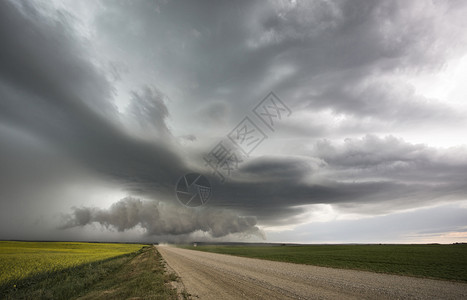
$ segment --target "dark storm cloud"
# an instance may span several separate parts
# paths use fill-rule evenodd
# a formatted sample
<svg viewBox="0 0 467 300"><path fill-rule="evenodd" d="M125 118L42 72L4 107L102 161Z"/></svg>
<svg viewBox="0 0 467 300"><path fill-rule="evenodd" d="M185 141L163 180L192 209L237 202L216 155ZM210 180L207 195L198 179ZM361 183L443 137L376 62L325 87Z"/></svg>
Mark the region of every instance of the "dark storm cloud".
<svg viewBox="0 0 467 300"><path fill-rule="evenodd" d="M0 48L0 93L2 100L0 104L0 116L4 125L18 127L52 144L67 155L90 168L121 181L135 192L148 192L156 194L166 193L184 168L181 159L168 146L167 142L149 142L127 135L117 124L117 113L111 102L112 89L105 77L88 61L83 57L84 52L70 27L66 18L52 21L45 20L30 3L24 2L20 9L5 0L0 5L1 22L0 37L5 46ZM162 94L154 89L144 88L141 93L133 92L134 101L128 112L141 122L152 122L161 131L167 134L167 129L164 121L168 114L167 108L161 98Z"/></svg>
<svg viewBox="0 0 467 300"><path fill-rule="evenodd" d="M466 40L462 33L463 23L461 16L466 7L453 2L444 3L393 1L389 2L353 1L271 1L266 3L259 1L240 1L200 2L172 1L158 3L140 2L130 4L125 2L109 3L109 8L99 13L96 24L99 37L117 45L131 54L126 58L137 66L145 66L161 75L156 77L161 81L177 83L177 89L183 90L182 104L196 110L203 106L207 115L196 119L205 121L222 119L226 126L238 119L271 90L280 91L290 106L297 110L316 112L328 110L335 114L342 114L354 117L354 123L336 128L339 133L347 133L349 125L359 132L367 133L375 128L388 130L405 122L427 125L447 119L451 122L464 122L464 112L457 111L435 99L428 99L415 93L414 88L403 80L393 79L389 76L401 71L412 75L425 70L438 71L450 55L458 56L464 53ZM300 127L308 134L325 135L330 128ZM229 110L219 103L228 103ZM447 23L445 15L451 15ZM142 62L141 57L149 58Z"/></svg>
<svg viewBox="0 0 467 300"><path fill-rule="evenodd" d="M121 200L115 203L108 209L80 207L82 208L74 208L73 213L65 216L65 223L62 228L69 228L88 225L94 223L98 223L108 228L115 229L119 231L123 231L135 228L138 225L144 229L148 235L187 235L200 231L206 233L215 238L222 237L231 234L244 233L256 235L262 238L263 234L257 226L255 217L249 217L239 216L231 212L223 210L216 210L208 208L194 210L190 208L167 204L162 202L154 201L143 201L139 199L129 197Z"/></svg>
<svg viewBox="0 0 467 300"><path fill-rule="evenodd" d="M241 165L240 172L247 176L249 175L257 178L261 178L264 180L270 178L279 177L280 180L299 180L305 176L312 172L312 163L300 158L288 157L261 157L253 160L246 161L245 164Z"/></svg>
<svg viewBox="0 0 467 300"><path fill-rule="evenodd" d="M413 87L401 80L392 80L390 76L399 70L409 73L415 74L423 70L437 70L442 67L445 59L451 55L461 55L465 50L465 37L461 37L458 43L451 43L460 33L463 20L455 13L450 21L446 23L443 13L451 13L456 10L466 10L454 3L436 4L425 2L409 3L401 1L382 2L360 1L303 1L298 3L296 7L285 5L269 12L266 16L257 19L258 29L251 39L259 43L257 51L270 58L262 60L267 66L284 64L294 66L295 72L274 87L286 95L292 95L288 99L295 102L293 106L316 112L328 109L335 113L384 120L387 126L393 126L394 121L417 122L429 123L448 119L454 122L464 121L465 112L458 113L448 106L435 99L427 99L415 93ZM365 130L372 130L366 123ZM447 44L453 44L449 47L443 47ZM263 73L262 77L267 77L267 73Z"/></svg>
<svg viewBox="0 0 467 300"><path fill-rule="evenodd" d="M300 206L308 204L334 204L351 211L358 210L363 213L385 213L395 210L433 203L445 200L461 200L467 198L467 160L465 147L442 149L432 148L422 144L412 144L391 136L384 138L369 135L361 139L347 139L342 145L323 140L317 142L307 153L310 157L281 158L261 158L249 160L240 169L236 177L222 185L215 186L214 193L216 197L211 204L217 206L232 206L259 217L260 221L280 223L282 218L288 218L304 210ZM368 206L365 210L363 204Z"/></svg>
<svg viewBox="0 0 467 300"><path fill-rule="evenodd" d="M203 1L199 2L171 1L161 3L143 2L108 2L109 8L99 13L96 23L96 28L100 38L116 44L130 54L128 60L138 66L143 64L163 75L157 78L168 83L177 82L177 88L187 93L186 100L192 107L199 107L204 102L222 99L239 104L252 100L249 94L253 89L251 79L262 76L270 55L252 52L245 48L245 41L250 29L240 20L245 20L255 3L248 1ZM227 95L222 96L218 91L227 88ZM233 86L236 90L235 95L231 94ZM149 58L141 61L140 57ZM233 109L239 109L236 104Z"/></svg>
<svg viewBox="0 0 467 300"><path fill-rule="evenodd" d="M1 1L0 10L0 136L9 147L0 147L1 167L2 212L13 191L23 188L31 174L48 178L66 178L66 167L55 172L48 164L78 165L122 186L126 192L158 201L149 202L127 197L107 209L84 207L74 209L63 228L76 228L95 223L121 231L142 227L148 235L173 235L188 236L198 231L217 237L243 232L258 234L257 224L285 224L298 221L304 205L322 203L333 204L347 210L374 214L421 206L443 200L459 200L467 198L467 161L464 148L438 149L389 136L384 138L367 134L379 129L389 133L395 128L418 125L422 133L426 128L464 123L465 112L418 94L412 85L396 75L439 70L448 56L458 57L467 45L461 20L465 7L456 2L442 3L395 1L296 1L233 1L103 2L88 25L110 59L94 56L85 38L79 36L73 16L60 10L47 13L30 2ZM230 126L251 112L251 108L271 90L277 91L297 115L326 112L331 116L343 115L349 120L335 126L329 120L289 119L272 145L284 144L291 149L290 153L274 153L276 148L269 149L271 154L248 158L225 184L213 183L213 198L208 209L191 211L168 203L175 200L173 191L176 180L190 170L209 173L202 159L189 161L209 150L202 142L214 137L202 135L212 129L230 131ZM129 105L120 112L112 100L118 96L117 82L123 82L129 91ZM342 144L321 139L332 133L342 139L348 131L364 138L347 140ZM21 162L23 157L33 158L37 154L42 163L28 164ZM183 127L179 139L172 137L172 127ZM181 111L169 111L169 102ZM106 73L101 65L111 65ZM181 124L169 123L177 117ZM56 190L52 185L42 189ZM320 139L313 144L310 137Z"/></svg>
<svg viewBox="0 0 467 300"><path fill-rule="evenodd" d="M401 122L423 124L437 122L441 121L445 122L463 122L465 113L457 111L453 108L435 99L427 99L416 94L414 88L401 81L397 82L391 82L391 80L386 79L374 82L354 82L347 80L340 85L332 85L325 88L315 99L309 107L320 109L331 107L337 114L342 113L358 117L370 117L375 118L389 122ZM449 117L448 121L445 117Z"/></svg>
<svg viewBox="0 0 467 300"><path fill-rule="evenodd" d="M131 102L126 112L130 117L132 121L137 122L141 126L143 130L154 129L161 135L160 138L171 133L167 127L166 120L169 116L169 112L166 105L165 106L166 97L162 92L157 89L146 86L139 92L132 91L132 97Z"/></svg>
<svg viewBox="0 0 467 300"><path fill-rule="evenodd" d="M221 126L227 123L229 117L229 113L231 109L227 103L217 101L219 102L209 103L201 107L197 113L200 119L201 119L213 126Z"/></svg>
<svg viewBox="0 0 467 300"><path fill-rule="evenodd" d="M466 7L454 2L441 3L394 1L389 2L353 1L299 1L295 3L284 1L241 1L201 2L171 1L166 3L110 3L110 8L101 12L96 24L101 38L117 44L130 54L128 59L139 66L141 57L152 57L143 63L164 76L157 77L168 82L176 82L185 95L183 103L194 108L217 101L229 102L231 117L223 119L235 121L270 90L279 91L293 108L315 112L324 110L356 117L354 128L363 132L372 130L372 123L364 123L364 117L383 122L387 129L401 122L427 124L442 120L463 121L464 112L458 112L435 99L427 99L415 93L413 87L405 81L393 79L389 76L401 71L412 75L425 70L438 71L450 55L458 56L464 53L466 41L462 34L463 22L461 16ZM217 105L202 120L216 118ZM312 135L317 128L311 127L306 131ZM341 127L340 132L348 131L347 127ZM451 15L447 23L445 15Z"/></svg>
<svg viewBox="0 0 467 300"><path fill-rule="evenodd" d="M186 173L183 161L170 146L170 133L165 122L169 114L165 102L165 95L155 88L146 87L132 93L132 101L126 113L144 129L151 127L163 134L156 142L147 141L138 137L129 136L118 122L118 113L111 103L112 89L104 75L83 57L85 51L80 46L66 18L47 22L31 4L23 3L20 8L8 2L2 2L0 7L1 21L0 38L6 46L0 49L0 97L0 115L3 126L34 136L40 143L23 150L33 157L42 143L64 156L117 181L129 191L138 194L155 195L173 202L173 184L180 175ZM145 203L134 199L126 199L105 210L81 208L76 210L64 228L95 222L124 231L132 228L138 224L147 230L148 235L186 235L199 230L216 237L242 232L258 234L255 217L238 217L233 212L207 210L197 213L179 207L167 206L158 202ZM12 185L11 180L1 180L2 191L16 191L28 184L28 176L24 176L30 167L19 165L17 160L15 164L4 164L2 168L2 178L16 178ZM55 171L46 165L55 161L47 156L47 163L36 171L43 176L56 176ZM10 194L2 192L2 205L7 209L16 205L6 203ZM11 156L11 149L2 146L2 159ZM11 139L12 145L17 137L13 135L1 135ZM17 172L21 176L11 176Z"/></svg>
<svg viewBox="0 0 467 300"><path fill-rule="evenodd" d="M234 207L246 214L253 214L259 217L259 221L264 221L270 224L281 223L283 218L289 218L305 210L299 206L310 204L343 204L350 203L367 204L371 203L380 204L382 208L377 208L372 212L377 213L387 212L387 206L383 205L385 201L390 202L393 206L400 200L410 195L415 196L399 207L405 208L422 203L418 198L422 195L431 195L423 201L429 202L433 197L431 185L410 185L390 181L344 182L330 180L320 184L289 181L286 176L284 180L268 180L260 179L248 182L230 182L218 187L214 190L215 199L211 200L210 205L222 207Z"/></svg>
<svg viewBox="0 0 467 300"><path fill-rule="evenodd" d="M465 154L466 148L462 146L445 149L436 149L423 144L412 144L393 136L382 138L372 135L368 135L360 139L346 139L342 145L337 146L325 140L317 142L311 151L312 155L319 157L327 164L328 168L343 172L340 176L344 178L352 173L361 178L374 178L381 177L408 182L417 182L458 183L465 182L467 172L467 158Z"/></svg>

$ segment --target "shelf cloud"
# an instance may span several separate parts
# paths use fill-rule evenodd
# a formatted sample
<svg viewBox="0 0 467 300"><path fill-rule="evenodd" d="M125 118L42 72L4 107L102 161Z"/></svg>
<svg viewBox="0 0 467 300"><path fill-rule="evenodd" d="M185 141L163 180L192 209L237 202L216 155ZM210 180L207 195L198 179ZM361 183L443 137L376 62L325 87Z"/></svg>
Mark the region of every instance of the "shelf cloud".
<svg viewBox="0 0 467 300"><path fill-rule="evenodd" d="M115 203L108 209L82 207L80 208L73 208L73 213L64 216L64 220L63 229L88 225L94 223L98 223L107 228L115 229L120 232L135 228L137 225L146 230L146 234L159 236L170 235L188 235L197 231L206 233L215 238L223 237L232 234L239 233L255 235L263 238L263 234L256 224L257 222L255 217L247 217L239 216L231 212L209 209L200 209L194 211L190 208L171 205L156 201L145 201L135 198L127 197Z"/></svg>

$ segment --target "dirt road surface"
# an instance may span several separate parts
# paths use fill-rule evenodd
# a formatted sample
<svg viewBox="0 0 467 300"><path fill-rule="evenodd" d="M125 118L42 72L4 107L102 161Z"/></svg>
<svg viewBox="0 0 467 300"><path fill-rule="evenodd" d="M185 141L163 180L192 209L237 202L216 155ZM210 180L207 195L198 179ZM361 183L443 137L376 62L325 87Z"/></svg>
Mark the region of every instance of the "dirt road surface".
<svg viewBox="0 0 467 300"><path fill-rule="evenodd" d="M157 248L167 263L181 278L182 282L188 293L203 299L350 299L467 299L467 284L437 280L416 278L360 271L336 269L247 258L183 249L170 246L158 246Z"/></svg>

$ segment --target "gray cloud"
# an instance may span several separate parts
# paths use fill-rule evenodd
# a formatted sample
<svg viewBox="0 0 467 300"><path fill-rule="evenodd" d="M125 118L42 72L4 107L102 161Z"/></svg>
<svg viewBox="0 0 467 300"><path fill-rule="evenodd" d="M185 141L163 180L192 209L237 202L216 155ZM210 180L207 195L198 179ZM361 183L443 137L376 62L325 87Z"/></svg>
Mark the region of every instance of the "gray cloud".
<svg viewBox="0 0 467 300"><path fill-rule="evenodd" d="M169 116L169 112L165 103L167 100L167 96L157 89L146 86L139 92L132 91L132 98L129 106L126 111L126 113L133 122L138 124L141 130L155 130L158 135L157 138L167 138L166 135L170 135L170 131L167 127L166 121Z"/></svg>
<svg viewBox="0 0 467 300"><path fill-rule="evenodd" d="M349 139L340 145L324 140L318 141L307 153L310 157L281 158L260 158L247 161L233 180L222 185L215 186L214 192L217 197L211 204L221 206L229 205L257 215L260 221L280 223L281 219L303 212L302 204L333 204L339 206L344 210L366 213L386 213L399 209L405 209L423 205L427 205L447 200L461 200L467 197L466 175L467 171L467 161L461 153L465 153L465 147L442 150L421 144L412 144L391 136L384 138L369 135L361 139Z"/></svg>
<svg viewBox="0 0 467 300"><path fill-rule="evenodd" d="M228 104L224 102L220 101L215 102L206 104L205 106L201 107L197 113L202 120L214 126L220 126L225 125L228 121L229 114L230 108Z"/></svg>
<svg viewBox="0 0 467 300"><path fill-rule="evenodd" d="M389 178L403 182L426 183L452 184L465 182L466 176L467 161L464 154L465 146L454 147L447 149L438 149L422 144L412 144L393 136L382 138L372 135L368 135L360 139L348 139L339 147L325 140L317 142L311 153L324 160L329 168L342 171L341 177L346 177L352 172L360 178Z"/></svg>
<svg viewBox="0 0 467 300"><path fill-rule="evenodd" d="M424 95L409 79L443 70L449 60L460 58L467 48L467 36L464 32L466 6L459 2L403 1L383 2L347 1L222 1L100 2L83 2L83 11L72 2L56 9L41 2L4 2L0 3L0 127L0 163L1 226L9 229L16 221L5 212L15 210L15 216L29 218L41 204L61 211L64 206L80 207L82 195L77 192L72 204L57 195L85 177L95 179L97 185L107 182L124 194L143 197L149 201L127 198L104 210L101 202L75 209L68 217L66 232L86 231L94 223L126 233L140 226L151 236L188 238L201 231L215 238L246 232L256 233L260 225L283 225L300 222L306 205L326 203L345 211L372 215L467 198L467 150L462 146L444 149L422 144L398 138L411 129L424 139L434 129L447 133L465 126L465 106ZM228 133L272 89L293 109L293 114L245 161L226 183L220 184L212 175L213 197L207 209L191 212L174 204L173 185L184 173L196 171L211 174L201 158L222 133Z"/></svg>
<svg viewBox="0 0 467 300"><path fill-rule="evenodd" d="M216 210L208 208L195 210L189 208L177 206L155 201L143 201L139 199L128 197L115 203L108 209L82 207L73 209L73 213L65 216L65 222L62 228L70 228L78 226L84 226L96 222L108 228L112 228L121 231L132 229L139 225L144 229L148 235L164 236L165 235L188 235L199 231L207 233L214 238L223 237L230 234L242 233L263 237L263 233L256 225L256 217L239 216L231 212L223 210Z"/></svg>
<svg viewBox="0 0 467 300"><path fill-rule="evenodd" d="M414 88L407 84L401 81L392 82L387 79L374 82L363 82L361 78L359 82L348 81L337 87L334 84L325 88L320 95L315 98L310 106L320 109L331 107L337 114L342 113L359 117L371 117L390 122L417 123L419 126L428 124L434 121L455 122L463 122L464 118L465 112L459 112L450 106L435 99L427 99L416 94ZM449 117L448 121L445 117Z"/></svg>
<svg viewBox="0 0 467 300"><path fill-rule="evenodd" d="M162 140L158 143L145 141L128 135L117 125L117 113L111 102L111 89L107 80L90 62L81 57L84 53L80 52L77 40L73 38L73 32L63 31L67 26L66 20L53 26L44 21L30 4L24 3L24 13L8 2L3 2L1 39L10 47L2 47L0 61L3 79L0 83L0 116L7 125L20 128L42 139L75 160L107 176L111 176L127 185L129 189L136 192L163 193L171 190L172 185L184 168L182 159L169 147L167 141ZM167 135L167 129L164 122L168 112L160 97L162 93L145 88L141 94L134 93L135 100L128 111L141 122L156 122L155 126ZM12 35L8 33L7 28L14 28L16 34Z"/></svg>
<svg viewBox="0 0 467 300"><path fill-rule="evenodd" d="M268 177L274 177L278 176L282 180L298 180L312 171L312 167L311 162L308 162L302 158L297 158L286 156L288 157L262 157L252 160L246 161L240 168L240 172L253 175L257 177L263 177L263 179L268 179Z"/></svg>

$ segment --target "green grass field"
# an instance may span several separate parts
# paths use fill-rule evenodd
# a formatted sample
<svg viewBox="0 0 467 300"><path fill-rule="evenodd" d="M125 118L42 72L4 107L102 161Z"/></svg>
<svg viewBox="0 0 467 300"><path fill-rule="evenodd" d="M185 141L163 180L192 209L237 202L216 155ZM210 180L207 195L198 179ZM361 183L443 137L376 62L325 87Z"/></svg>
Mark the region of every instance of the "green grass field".
<svg viewBox="0 0 467 300"><path fill-rule="evenodd" d="M453 245L314 245L292 246L253 246L243 245L239 246L223 245L201 245L197 247L187 246L181 246L189 249L270 260L330 267L363 270L385 273L452 280L461 281L467 281L467 244L457 244Z"/></svg>
<svg viewBox="0 0 467 300"><path fill-rule="evenodd" d="M113 244L66 242L22 242L0 241L0 285L10 281L19 280L41 273L61 270L67 268L114 257L134 252L142 248L144 245L132 244Z"/></svg>

